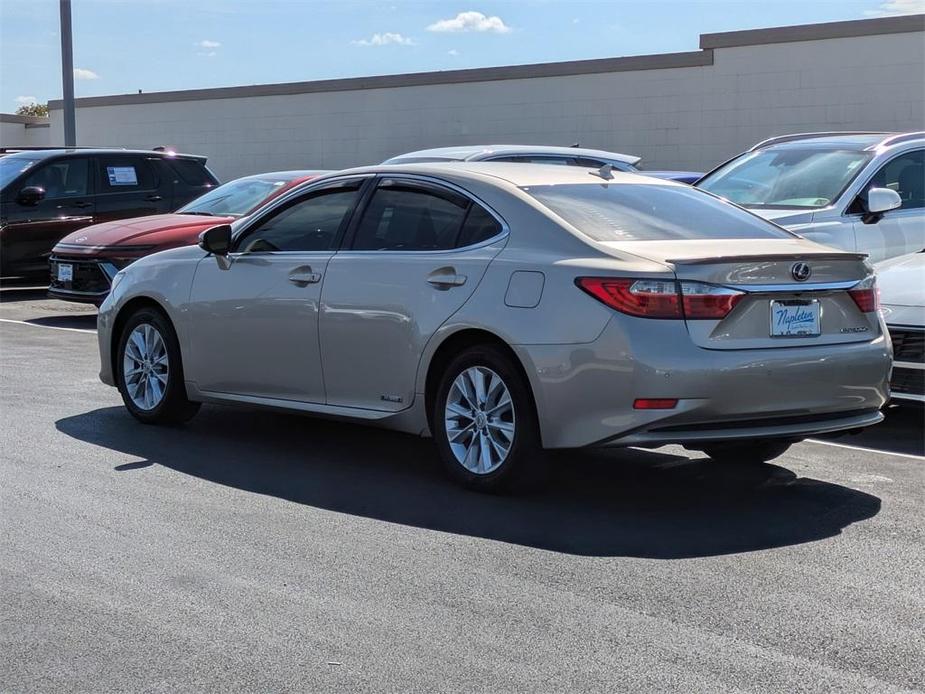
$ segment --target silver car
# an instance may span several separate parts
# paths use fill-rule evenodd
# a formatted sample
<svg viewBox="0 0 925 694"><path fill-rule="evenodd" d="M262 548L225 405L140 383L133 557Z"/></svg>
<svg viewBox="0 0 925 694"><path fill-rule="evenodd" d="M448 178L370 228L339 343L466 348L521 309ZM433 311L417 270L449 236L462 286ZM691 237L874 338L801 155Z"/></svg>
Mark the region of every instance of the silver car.
<svg viewBox="0 0 925 694"><path fill-rule="evenodd" d="M98 319L103 382L118 387L128 410L143 423L184 422L205 402L253 405L346 419L434 437L441 459L453 477L479 490L506 486L529 470L540 448L684 445L723 460L769 460L795 441L822 432L858 429L881 421L890 365L890 347L879 315L873 273L862 255L818 246L705 192L681 184L635 175L569 167L494 163L380 165L345 171L311 181L280 197L251 218L204 231L199 245L144 257L118 274Z"/></svg>
<svg viewBox="0 0 925 694"><path fill-rule="evenodd" d="M882 313L890 334L894 356L894 362L891 379L891 394L893 401L898 402L925 404L925 250L883 261L875 266L881 293Z"/></svg>

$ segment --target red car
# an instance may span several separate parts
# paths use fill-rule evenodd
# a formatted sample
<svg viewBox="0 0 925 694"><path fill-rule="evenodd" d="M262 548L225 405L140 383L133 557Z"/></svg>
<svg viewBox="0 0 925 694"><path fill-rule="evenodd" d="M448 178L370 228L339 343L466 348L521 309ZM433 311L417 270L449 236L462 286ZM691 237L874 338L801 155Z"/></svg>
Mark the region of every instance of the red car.
<svg viewBox="0 0 925 694"><path fill-rule="evenodd" d="M50 259L50 278L49 295L58 299L100 305L109 293L112 279L121 268L146 255L176 247L195 244L203 230L219 224L225 224L252 213L264 204L299 184L325 173L321 171L283 171L244 177L219 186L195 199L174 213L124 219L85 227L64 237L53 249Z"/></svg>

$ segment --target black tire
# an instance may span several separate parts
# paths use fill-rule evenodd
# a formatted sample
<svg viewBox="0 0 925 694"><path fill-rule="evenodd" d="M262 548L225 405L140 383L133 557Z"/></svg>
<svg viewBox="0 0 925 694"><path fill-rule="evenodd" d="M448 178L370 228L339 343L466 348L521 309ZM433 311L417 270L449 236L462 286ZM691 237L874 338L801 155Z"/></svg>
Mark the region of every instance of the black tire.
<svg viewBox="0 0 925 694"><path fill-rule="evenodd" d="M118 388L127 409L136 419L145 424L165 424L172 425L184 423L193 417L199 410L200 403L190 401L186 395L179 345L174 329L165 315L157 309L145 307L138 310L131 315L126 322L119 337L118 350L114 360ZM168 359L167 370L167 382L161 399L154 407L147 409L138 406L129 394L124 372L123 364L126 347L129 337L136 328L144 324L152 326L159 332L165 345Z"/></svg>
<svg viewBox="0 0 925 694"><path fill-rule="evenodd" d="M734 443L720 443L702 447L703 452L716 462L732 464L764 463L783 455L795 441L789 440L759 439L753 441Z"/></svg>
<svg viewBox="0 0 925 694"><path fill-rule="evenodd" d="M478 491L495 493L509 491L530 477L529 473L538 471L542 452L535 407L527 381L505 350L490 344L471 346L464 350L449 363L441 377L432 407L432 427L437 448L445 469L451 478L465 487ZM459 375L473 367L480 367L491 370L502 380L508 391L513 408L514 433L506 455L495 470L477 473L468 469L457 458L450 445L445 418L445 408L454 382Z"/></svg>

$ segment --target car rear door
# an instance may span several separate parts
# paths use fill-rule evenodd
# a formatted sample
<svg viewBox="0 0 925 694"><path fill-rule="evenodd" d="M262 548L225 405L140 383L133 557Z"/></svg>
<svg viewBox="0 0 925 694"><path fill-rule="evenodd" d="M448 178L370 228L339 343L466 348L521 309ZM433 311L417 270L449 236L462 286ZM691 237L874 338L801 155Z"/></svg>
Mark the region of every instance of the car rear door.
<svg viewBox="0 0 925 694"><path fill-rule="evenodd" d="M142 154L108 153L95 157L95 164L97 191L95 198L97 221L102 222L156 214L167 211L171 201L159 189L159 177L151 161Z"/></svg>
<svg viewBox="0 0 925 694"><path fill-rule="evenodd" d="M221 268L214 258L206 257L199 264L192 284L189 307L189 343L184 365L186 377L206 392L315 403L324 403L324 385L321 372L318 333L318 306L326 271L365 179L355 177L330 183L279 203L245 226L235 238L230 267Z"/></svg>
<svg viewBox="0 0 925 694"><path fill-rule="evenodd" d="M349 234L346 247L330 260L323 287L320 323L321 353L328 404L382 411L398 411L409 407L413 401L416 375L422 351L434 332L470 298L492 258L504 247L506 228L498 216L457 188L413 177L382 176Z"/></svg>

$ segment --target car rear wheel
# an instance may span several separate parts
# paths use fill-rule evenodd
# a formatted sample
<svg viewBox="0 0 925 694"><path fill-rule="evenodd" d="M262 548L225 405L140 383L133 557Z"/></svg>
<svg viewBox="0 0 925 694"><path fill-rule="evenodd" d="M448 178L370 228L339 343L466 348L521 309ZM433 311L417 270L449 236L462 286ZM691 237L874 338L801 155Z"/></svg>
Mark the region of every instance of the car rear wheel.
<svg viewBox="0 0 925 694"><path fill-rule="evenodd" d="M504 491L523 478L540 453L539 434L533 403L525 379L504 351L494 345L480 345L466 349L450 362L443 375L433 405L432 420L435 439L444 466L453 479L472 489L490 492Z"/></svg>
<svg viewBox="0 0 925 694"><path fill-rule="evenodd" d="M716 462L727 463L747 463L766 462L774 459L784 454L794 442L790 440L758 440L741 443L720 443L702 448L703 452Z"/></svg>
<svg viewBox="0 0 925 694"><path fill-rule="evenodd" d="M143 308L135 312L125 324L120 339L116 362L118 387L126 407L135 418L146 424L175 424L185 422L195 415L201 405L188 400L186 396L178 343L174 330L164 315L155 309Z"/></svg>

